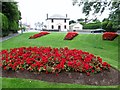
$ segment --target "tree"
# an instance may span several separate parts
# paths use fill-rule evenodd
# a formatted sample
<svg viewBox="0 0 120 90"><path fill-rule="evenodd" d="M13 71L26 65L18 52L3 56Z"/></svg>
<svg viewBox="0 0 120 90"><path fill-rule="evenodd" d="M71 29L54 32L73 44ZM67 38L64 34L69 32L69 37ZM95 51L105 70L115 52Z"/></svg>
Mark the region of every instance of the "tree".
<svg viewBox="0 0 120 90"><path fill-rule="evenodd" d="M19 20L21 19L21 13L18 9L18 7L17 2L2 2L2 12L8 19L8 27L9 31L16 32L17 32L19 24Z"/></svg>
<svg viewBox="0 0 120 90"><path fill-rule="evenodd" d="M77 21L71 20L69 21L69 25L73 23L77 23L75 22Z"/></svg>
<svg viewBox="0 0 120 90"><path fill-rule="evenodd" d="M0 36L5 36L9 34L8 27L8 19L4 14L0 13L0 18L1 16L2 20L0 20L0 27L3 27L1 29L3 30L0 30Z"/></svg>
<svg viewBox="0 0 120 90"><path fill-rule="evenodd" d="M74 5L78 4L79 6L83 5L83 13L87 14L86 15L86 16L90 15L90 12L94 12L91 14L95 15L98 14L102 14L106 9L107 7L110 11L109 19L113 21L113 27L116 28L116 31L119 27L120 29L120 17L119 19L120 13L120 1L115 0L117 1L116 2L113 0L114 1L110 0L103 0L100 2L101 1L97 1L87 0L87 2L82 0L80 0L78 3L78 0L73 0L73 5Z"/></svg>
<svg viewBox="0 0 120 90"><path fill-rule="evenodd" d="M83 22L85 20L81 18L76 20L79 22Z"/></svg>

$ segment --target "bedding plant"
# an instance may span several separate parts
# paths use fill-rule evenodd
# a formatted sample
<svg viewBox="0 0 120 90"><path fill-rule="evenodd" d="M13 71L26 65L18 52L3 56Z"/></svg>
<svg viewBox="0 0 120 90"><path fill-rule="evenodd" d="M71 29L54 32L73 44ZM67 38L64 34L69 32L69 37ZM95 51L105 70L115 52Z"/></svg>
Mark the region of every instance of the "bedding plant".
<svg viewBox="0 0 120 90"><path fill-rule="evenodd" d="M68 32L64 39L65 40L71 40L79 34L76 32Z"/></svg>
<svg viewBox="0 0 120 90"><path fill-rule="evenodd" d="M33 34L35 35L29 37L29 39L33 39L46 35L51 33L47 32L43 31L45 32L41 32L37 34Z"/></svg>
<svg viewBox="0 0 120 90"><path fill-rule="evenodd" d="M111 40L111 41L115 39L118 35L117 33L113 32L105 32L102 37L104 41L105 40Z"/></svg>
<svg viewBox="0 0 120 90"><path fill-rule="evenodd" d="M15 70L13 71L20 70L25 70L25 69L29 71L37 72L41 72L43 71L47 73L55 73L57 74L64 70L67 71L71 71L82 72L89 76L91 74L102 72L104 70L109 70L110 68L110 64L107 63L102 61L102 58L99 57L89 53L90 52L85 52L81 50L74 49L70 49L67 47L63 48L59 48L43 47L22 47L18 48L12 48L9 50L2 50L0 53L1 55L2 53L2 68L5 70Z"/></svg>

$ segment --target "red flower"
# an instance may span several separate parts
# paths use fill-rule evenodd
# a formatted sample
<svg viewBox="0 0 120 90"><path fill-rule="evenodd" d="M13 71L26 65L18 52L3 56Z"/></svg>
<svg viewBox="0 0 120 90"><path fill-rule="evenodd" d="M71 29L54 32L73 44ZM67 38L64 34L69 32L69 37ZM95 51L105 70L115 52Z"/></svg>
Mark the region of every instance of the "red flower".
<svg viewBox="0 0 120 90"><path fill-rule="evenodd" d="M103 35L103 40L113 40L119 35L117 33L113 32L105 32Z"/></svg>
<svg viewBox="0 0 120 90"><path fill-rule="evenodd" d="M92 69L92 71L90 72L94 73L96 71Z"/></svg>
<svg viewBox="0 0 120 90"><path fill-rule="evenodd" d="M29 37L29 39L33 39L46 35L51 33L48 32L41 32L39 33Z"/></svg>
<svg viewBox="0 0 120 90"><path fill-rule="evenodd" d="M102 62L102 58L94 56L95 55L88 53L90 52L84 52L81 50L74 49L70 50L68 47L57 49L59 48L43 47L19 47L21 48L16 48L8 50L2 50L0 53L2 53L1 60L2 58L2 68L5 70L9 69L8 70L12 68L12 70L19 70L17 69L23 70L25 69L31 71L40 71L38 72L44 71L48 73L49 72L56 73L56 72L58 73L63 70L68 71L72 70L80 72L84 72L89 76L91 71L93 73L98 71L102 71L102 69L109 69L111 65L106 62ZM50 66L49 67L49 68L46 67Z"/></svg>
<svg viewBox="0 0 120 90"><path fill-rule="evenodd" d="M89 69L89 65L88 64L84 64L84 67L87 71Z"/></svg>
<svg viewBox="0 0 120 90"><path fill-rule="evenodd" d="M90 73L89 72L85 73L88 75L86 76L90 76Z"/></svg>
<svg viewBox="0 0 120 90"><path fill-rule="evenodd" d="M65 40L71 40L76 36L79 34L76 32L68 32L64 39Z"/></svg>

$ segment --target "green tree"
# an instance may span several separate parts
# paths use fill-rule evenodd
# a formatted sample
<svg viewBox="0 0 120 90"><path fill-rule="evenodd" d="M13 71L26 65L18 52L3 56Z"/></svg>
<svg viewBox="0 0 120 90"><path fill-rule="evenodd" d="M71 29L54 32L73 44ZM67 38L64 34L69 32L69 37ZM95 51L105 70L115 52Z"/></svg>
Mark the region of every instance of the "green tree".
<svg viewBox="0 0 120 90"><path fill-rule="evenodd" d="M17 2L2 2L2 12L8 19L8 27L9 31L16 32L17 32L19 24L19 20L21 19L21 13L18 8Z"/></svg>
<svg viewBox="0 0 120 90"><path fill-rule="evenodd" d="M82 18L76 20L79 22L84 22L84 19Z"/></svg>
<svg viewBox="0 0 120 90"><path fill-rule="evenodd" d="M77 23L75 22L77 21L71 20L69 21L69 25L73 23Z"/></svg>
<svg viewBox="0 0 120 90"><path fill-rule="evenodd" d="M73 0L73 5L79 4L77 5L82 6L83 4L83 14L84 12L86 16L90 15L90 12L94 12L91 14L95 15L98 14L102 14L105 10L107 7L110 11L109 19L113 21L113 26L117 31L120 27L120 17L119 19L120 13L120 1L118 0L119 1L115 0L117 1L113 0L102 0L101 2L97 1L88 0L86 1L82 0L78 1L79 0Z"/></svg>
<svg viewBox="0 0 120 90"><path fill-rule="evenodd" d="M108 20L104 20L102 23L102 28L106 30L107 30L107 26L109 22Z"/></svg>
<svg viewBox="0 0 120 90"><path fill-rule="evenodd" d="M2 18L2 20L0 20L0 24L2 25L0 25L2 28L1 27L2 30L0 31L0 33L1 31L0 36L5 36L9 34L8 25L8 19L4 14L0 13L0 18Z"/></svg>

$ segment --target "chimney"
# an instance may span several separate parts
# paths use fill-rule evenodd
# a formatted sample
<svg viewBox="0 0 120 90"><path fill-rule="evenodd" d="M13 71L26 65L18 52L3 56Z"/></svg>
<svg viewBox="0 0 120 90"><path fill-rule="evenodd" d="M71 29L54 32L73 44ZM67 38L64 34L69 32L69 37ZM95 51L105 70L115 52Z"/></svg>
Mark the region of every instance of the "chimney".
<svg viewBox="0 0 120 90"><path fill-rule="evenodd" d="M48 12L47 14L47 20L48 18Z"/></svg>
<svg viewBox="0 0 120 90"><path fill-rule="evenodd" d="M67 19L67 15L66 13L66 17Z"/></svg>

